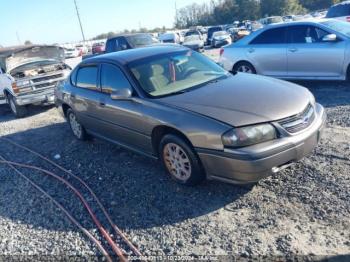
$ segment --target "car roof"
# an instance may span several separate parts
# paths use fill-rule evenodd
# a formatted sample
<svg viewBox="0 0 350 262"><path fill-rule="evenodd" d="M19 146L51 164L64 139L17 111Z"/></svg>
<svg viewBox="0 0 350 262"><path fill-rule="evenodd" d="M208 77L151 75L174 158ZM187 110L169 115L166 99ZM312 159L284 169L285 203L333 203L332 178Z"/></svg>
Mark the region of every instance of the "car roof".
<svg viewBox="0 0 350 262"><path fill-rule="evenodd" d="M150 57L157 55L166 54L178 51L185 51L190 49L176 44L157 44L150 46L144 47L115 52L97 56L95 57L89 58L83 61L82 64L95 63L104 61L108 60L116 62L120 64L124 65L131 62L145 58Z"/></svg>
<svg viewBox="0 0 350 262"><path fill-rule="evenodd" d="M107 40L111 40L119 37L129 37L141 35L150 35L147 33L125 33L123 34L118 34L114 36L107 39Z"/></svg>
<svg viewBox="0 0 350 262"><path fill-rule="evenodd" d="M350 4L350 1L344 1L339 3L338 3L332 6L331 7L331 8L337 6L346 5Z"/></svg>

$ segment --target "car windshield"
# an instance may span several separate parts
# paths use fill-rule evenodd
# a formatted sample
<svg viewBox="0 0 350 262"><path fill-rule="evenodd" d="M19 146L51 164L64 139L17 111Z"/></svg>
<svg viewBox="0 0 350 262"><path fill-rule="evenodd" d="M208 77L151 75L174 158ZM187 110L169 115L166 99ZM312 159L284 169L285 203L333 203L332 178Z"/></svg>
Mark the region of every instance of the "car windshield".
<svg viewBox="0 0 350 262"><path fill-rule="evenodd" d="M190 35L185 37L184 42L188 42L193 41L201 40L200 36L198 35Z"/></svg>
<svg viewBox="0 0 350 262"><path fill-rule="evenodd" d="M320 23L322 24L329 28L333 30L341 33L349 37L350 37L350 23L336 20L328 20L330 21L325 21Z"/></svg>
<svg viewBox="0 0 350 262"><path fill-rule="evenodd" d="M227 35L227 32L223 31L219 31L214 33L213 32L213 37L222 36Z"/></svg>
<svg viewBox="0 0 350 262"><path fill-rule="evenodd" d="M136 36L132 36L128 37L128 40L130 44L134 47L140 47L149 45L153 44L153 41L151 36L149 35L134 35Z"/></svg>
<svg viewBox="0 0 350 262"><path fill-rule="evenodd" d="M199 87L213 81L228 77L229 73L223 69L211 60L196 52L185 50L187 51L174 52L169 54L147 58L130 63L129 67L139 84L146 93L153 97L159 97L177 94L189 91L190 89Z"/></svg>

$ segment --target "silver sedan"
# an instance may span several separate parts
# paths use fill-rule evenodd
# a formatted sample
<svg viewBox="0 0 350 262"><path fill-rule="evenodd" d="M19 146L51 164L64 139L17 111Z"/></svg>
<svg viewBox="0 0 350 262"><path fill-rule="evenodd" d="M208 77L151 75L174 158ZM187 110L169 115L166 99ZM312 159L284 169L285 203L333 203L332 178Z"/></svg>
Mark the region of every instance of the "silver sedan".
<svg viewBox="0 0 350 262"><path fill-rule="evenodd" d="M220 64L227 70L233 72L238 72L254 73L286 79L334 80L345 80L349 77L350 51L349 47L350 39L350 23L329 19L327 20L300 22L294 22L269 26L257 31L238 42L224 48L221 52Z"/></svg>

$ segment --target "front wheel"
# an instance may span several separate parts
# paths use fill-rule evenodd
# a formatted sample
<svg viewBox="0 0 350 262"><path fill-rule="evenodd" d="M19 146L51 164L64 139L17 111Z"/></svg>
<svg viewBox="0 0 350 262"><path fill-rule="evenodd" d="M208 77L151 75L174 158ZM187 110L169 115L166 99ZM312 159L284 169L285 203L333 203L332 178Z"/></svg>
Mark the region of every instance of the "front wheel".
<svg viewBox="0 0 350 262"><path fill-rule="evenodd" d="M27 110L25 106L21 106L17 104L13 96L12 95L8 95L8 102L11 110L14 115L18 118L24 117L27 113Z"/></svg>
<svg viewBox="0 0 350 262"><path fill-rule="evenodd" d="M160 143L159 149L160 155L161 160L163 165L171 177L176 181L181 184L192 186L200 184L205 178L204 172L198 156L188 144L182 139L177 136L169 134L163 137Z"/></svg>
<svg viewBox="0 0 350 262"><path fill-rule="evenodd" d="M86 140L87 138L87 134L84 127L79 123L77 118L75 114L72 109L68 109L67 114L67 118L71 129L75 137L79 140Z"/></svg>

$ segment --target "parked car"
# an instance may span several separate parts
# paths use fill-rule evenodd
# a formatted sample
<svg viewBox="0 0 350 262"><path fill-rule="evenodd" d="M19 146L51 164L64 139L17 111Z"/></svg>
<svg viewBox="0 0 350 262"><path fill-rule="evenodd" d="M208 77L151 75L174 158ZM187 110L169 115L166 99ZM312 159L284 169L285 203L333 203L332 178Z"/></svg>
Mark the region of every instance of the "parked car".
<svg viewBox="0 0 350 262"><path fill-rule="evenodd" d="M221 31L224 29L220 26L216 26L212 27L209 27L208 29L207 38L207 42L206 44L210 46L212 45L212 38L214 33L220 31Z"/></svg>
<svg viewBox="0 0 350 262"><path fill-rule="evenodd" d="M159 37L160 42L163 43L173 43L180 44L180 38L178 34L174 32L170 32L162 34Z"/></svg>
<svg viewBox="0 0 350 262"><path fill-rule="evenodd" d="M105 44L104 42L100 42L98 43L94 43L92 46L92 54L101 54L105 52Z"/></svg>
<svg viewBox="0 0 350 262"><path fill-rule="evenodd" d="M218 31L213 33L211 42L211 46L215 48L230 44L232 43L231 35L228 32L224 31Z"/></svg>
<svg viewBox="0 0 350 262"><path fill-rule="evenodd" d="M185 37L193 35L197 35L201 37L202 37L202 33L198 30L190 30L186 32L184 36Z"/></svg>
<svg viewBox="0 0 350 262"><path fill-rule="evenodd" d="M250 35L251 32L248 30L244 28L237 28L231 35L232 42L235 42L249 35Z"/></svg>
<svg viewBox="0 0 350 262"><path fill-rule="evenodd" d="M138 34L131 34L119 35L115 37L108 39L106 45L106 53L114 52L124 50L138 48L147 46L153 44L153 40L150 34L142 33Z"/></svg>
<svg viewBox="0 0 350 262"><path fill-rule="evenodd" d="M348 22L350 22L350 1L345 1L334 5L329 9L327 13L326 18L334 18Z"/></svg>
<svg viewBox="0 0 350 262"><path fill-rule="evenodd" d="M95 57L84 61L73 70L68 81L58 85L56 90L57 104L66 118L76 139L84 140L89 135L101 138L156 159L160 159L170 176L180 183L190 185L198 184L206 178L241 184L254 182L270 174L275 173L312 152L318 143L325 120L325 109L316 102L313 96L306 88L280 80L245 74L232 75L223 69L210 59L185 47L164 45L123 51Z"/></svg>
<svg viewBox="0 0 350 262"><path fill-rule="evenodd" d="M64 49L56 46L25 46L16 48L4 49L0 49L0 104L8 103L13 114L17 117L22 117L26 115L27 110L25 105L34 104L54 104L54 88L57 83L67 77L71 70L69 66L64 63Z"/></svg>
<svg viewBox="0 0 350 262"><path fill-rule="evenodd" d="M238 42L223 49L220 62L226 70L237 72L237 71L250 73L254 73L287 79L341 80L346 80L349 75L350 55L349 51L350 39L350 24L346 22L335 20L324 20L320 22L313 21L303 22L295 22L270 26L255 32Z"/></svg>
<svg viewBox="0 0 350 262"><path fill-rule="evenodd" d="M293 15L286 15L288 16L283 16L282 18L284 22L290 22L294 21L295 16Z"/></svg>
<svg viewBox="0 0 350 262"><path fill-rule="evenodd" d="M81 51L75 48L68 48L64 49L64 52L65 58L75 58L81 56Z"/></svg>
<svg viewBox="0 0 350 262"><path fill-rule="evenodd" d="M280 16L274 16L270 17L264 18L259 21L263 26L266 26L274 24L282 23L284 22L282 17Z"/></svg>
<svg viewBox="0 0 350 262"><path fill-rule="evenodd" d="M187 47L191 49L199 52L203 52L204 50L204 41L201 36L201 35L194 34L192 35L186 36L184 40L183 46Z"/></svg>
<svg viewBox="0 0 350 262"><path fill-rule="evenodd" d="M82 44L79 44L75 46L76 49L80 51L80 56L84 55L88 53L88 48L87 46Z"/></svg>

